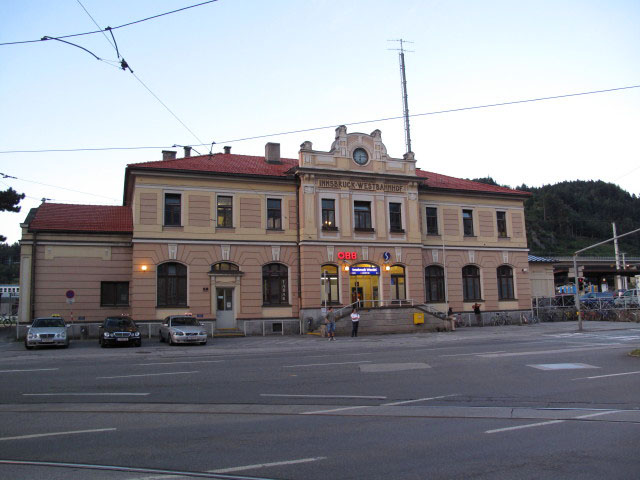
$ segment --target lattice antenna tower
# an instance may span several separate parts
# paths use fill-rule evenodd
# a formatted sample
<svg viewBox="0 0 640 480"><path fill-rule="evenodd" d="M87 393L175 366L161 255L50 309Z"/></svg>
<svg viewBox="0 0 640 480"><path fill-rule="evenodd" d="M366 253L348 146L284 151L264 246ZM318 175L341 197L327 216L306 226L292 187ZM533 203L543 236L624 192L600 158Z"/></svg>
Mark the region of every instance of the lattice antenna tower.
<svg viewBox="0 0 640 480"><path fill-rule="evenodd" d="M405 43L413 43L413 42L401 39L397 39L395 40L388 40L394 42L399 42L401 48L395 49L389 49L391 50L395 50L399 52L399 57L401 78L401 82L403 102L403 111L405 130L405 140L407 153L412 152L409 117L408 100L405 61L404 52L414 52L411 50L407 50L403 47Z"/></svg>

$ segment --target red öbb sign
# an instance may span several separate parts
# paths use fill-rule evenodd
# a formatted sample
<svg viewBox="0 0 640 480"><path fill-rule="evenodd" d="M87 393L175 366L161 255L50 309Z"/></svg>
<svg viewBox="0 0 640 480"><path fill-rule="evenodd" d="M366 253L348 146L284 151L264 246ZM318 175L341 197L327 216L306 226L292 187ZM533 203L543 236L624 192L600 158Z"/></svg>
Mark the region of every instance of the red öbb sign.
<svg viewBox="0 0 640 480"><path fill-rule="evenodd" d="M357 258L357 254L354 250L354 252L342 252L342 251L337 254L339 260L356 260Z"/></svg>

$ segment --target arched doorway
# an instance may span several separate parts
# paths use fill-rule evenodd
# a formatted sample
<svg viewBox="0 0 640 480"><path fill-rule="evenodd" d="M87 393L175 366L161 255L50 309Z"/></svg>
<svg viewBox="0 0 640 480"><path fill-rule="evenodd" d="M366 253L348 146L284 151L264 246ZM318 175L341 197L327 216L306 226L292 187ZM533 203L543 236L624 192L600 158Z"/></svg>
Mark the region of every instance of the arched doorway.
<svg viewBox="0 0 640 480"><path fill-rule="evenodd" d="M368 263L359 263L349 267L350 281L351 303L358 302L360 307L370 308L378 305L379 295L379 289L380 267L374 264Z"/></svg>

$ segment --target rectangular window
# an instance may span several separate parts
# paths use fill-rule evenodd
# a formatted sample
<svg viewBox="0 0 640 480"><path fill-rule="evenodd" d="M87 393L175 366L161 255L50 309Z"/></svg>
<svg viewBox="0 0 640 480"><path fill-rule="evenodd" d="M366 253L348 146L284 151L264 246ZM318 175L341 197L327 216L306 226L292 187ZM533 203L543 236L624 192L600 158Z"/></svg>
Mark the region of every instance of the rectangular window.
<svg viewBox="0 0 640 480"><path fill-rule="evenodd" d="M101 282L101 291L100 306L129 306L129 282Z"/></svg>
<svg viewBox="0 0 640 480"><path fill-rule="evenodd" d="M438 235L438 227L437 208L433 207L426 207L426 219L427 235Z"/></svg>
<svg viewBox="0 0 640 480"><path fill-rule="evenodd" d="M276 230L282 230L281 200L280 199L267 199L267 229Z"/></svg>
<svg viewBox="0 0 640 480"><path fill-rule="evenodd" d="M165 193L164 218L164 226L181 226L181 194Z"/></svg>
<svg viewBox="0 0 640 480"><path fill-rule="evenodd" d="M402 224L401 205L400 203L389 203L389 208L390 230L392 232L405 232L402 228Z"/></svg>
<svg viewBox="0 0 640 480"><path fill-rule="evenodd" d="M371 202L365 201L354 201L354 226L356 230L362 230L373 231L371 224Z"/></svg>
<svg viewBox="0 0 640 480"><path fill-rule="evenodd" d="M331 199L322 199L322 229L327 230L337 230L337 226L335 220L335 200Z"/></svg>
<svg viewBox="0 0 640 480"><path fill-rule="evenodd" d="M497 223L498 237L505 238L507 237L507 235L506 212L502 211L498 211L496 212L497 218Z"/></svg>
<svg viewBox="0 0 640 480"><path fill-rule="evenodd" d="M473 210L463 210L463 226L464 236L474 236L473 219Z"/></svg>
<svg viewBox="0 0 640 480"><path fill-rule="evenodd" d="M233 227L232 214L232 196L217 196L217 226L224 228L229 228Z"/></svg>

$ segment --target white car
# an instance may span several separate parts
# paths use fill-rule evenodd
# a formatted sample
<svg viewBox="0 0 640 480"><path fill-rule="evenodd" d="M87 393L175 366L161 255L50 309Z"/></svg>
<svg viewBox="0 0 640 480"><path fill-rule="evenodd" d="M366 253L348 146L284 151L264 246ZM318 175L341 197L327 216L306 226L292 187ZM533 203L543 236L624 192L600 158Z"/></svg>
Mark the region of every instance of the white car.
<svg viewBox="0 0 640 480"><path fill-rule="evenodd" d="M640 306L640 289L631 289L626 291L619 296L614 299L614 306L619 307L636 308Z"/></svg>
<svg viewBox="0 0 640 480"><path fill-rule="evenodd" d="M205 345L207 342L207 333L203 325L192 316L186 315L173 315L165 318L159 332L161 342L165 341L171 345L182 343L198 344Z"/></svg>
<svg viewBox="0 0 640 480"><path fill-rule="evenodd" d="M65 348L69 347L69 337L66 325L63 318L59 316L36 318L29 329L25 338L25 347L28 349L38 346L43 346L56 345Z"/></svg>

